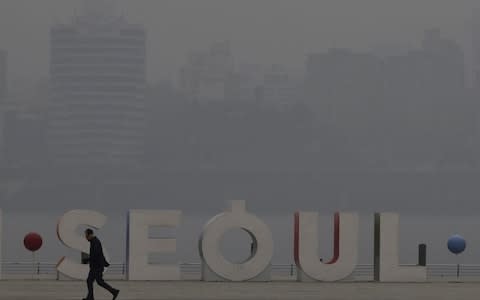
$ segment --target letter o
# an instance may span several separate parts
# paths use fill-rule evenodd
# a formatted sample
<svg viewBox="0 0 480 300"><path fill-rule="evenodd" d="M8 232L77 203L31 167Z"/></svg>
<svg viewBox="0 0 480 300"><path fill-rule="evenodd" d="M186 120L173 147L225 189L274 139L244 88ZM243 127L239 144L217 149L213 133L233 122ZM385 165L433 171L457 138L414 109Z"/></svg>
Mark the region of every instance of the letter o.
<svg viewBox="0 0 480 300"><path fill-rule="evenodd" d="M267 225L257 217L245 211L245 201L234 201L231 212L225 212L216 216L207 223L200 238L199 245L200 255L204 264L210 268L210 270L220 277L232 281L245 281L253 279L264 272L270 265L273 254L273 241L271 232ZM220 242L225 234L234 229L241 229L248 233L251 237L254 245L254 250L250 258L246 261L239 264L228 261L221 252L220 247Z"/></svg>

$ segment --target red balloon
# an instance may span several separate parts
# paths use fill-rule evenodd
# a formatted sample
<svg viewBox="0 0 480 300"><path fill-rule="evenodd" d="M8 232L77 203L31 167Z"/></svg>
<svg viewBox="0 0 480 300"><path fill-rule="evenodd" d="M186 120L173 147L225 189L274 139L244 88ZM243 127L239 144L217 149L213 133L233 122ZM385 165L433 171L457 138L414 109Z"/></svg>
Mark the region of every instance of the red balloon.
<svg viewBox="0 0 480 300"><path fill-rule="evenodd" d="M26 235L24 239L24 245L26 249L32 252L38 251L42 246L43 242L42 237L37 233L30 233Z"/></svg>

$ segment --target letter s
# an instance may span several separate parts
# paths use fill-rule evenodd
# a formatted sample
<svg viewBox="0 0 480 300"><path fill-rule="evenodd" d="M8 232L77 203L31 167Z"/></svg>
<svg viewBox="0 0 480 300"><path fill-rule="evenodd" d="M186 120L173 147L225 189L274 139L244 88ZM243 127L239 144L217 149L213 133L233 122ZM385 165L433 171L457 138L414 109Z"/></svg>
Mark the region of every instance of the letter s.
<svg viewBox="0 0 480 300"><path fill-rule="evenodd" d="M100 213L95 211L79 210L73 210L64 214L59 220L57 224L57 235L59 239L66 247L80 251L85 253L89 253L89 243L83 236L77 233L78 227L83 225L91 227L95 229L99 229L103 227L107 221L107 217ZM66 276L73 279L83 279L87 278L89 270L88 266L76 262L63 256L57 264L57 271ZM104 248L104 253L108 261L108 254Z"/></svg>

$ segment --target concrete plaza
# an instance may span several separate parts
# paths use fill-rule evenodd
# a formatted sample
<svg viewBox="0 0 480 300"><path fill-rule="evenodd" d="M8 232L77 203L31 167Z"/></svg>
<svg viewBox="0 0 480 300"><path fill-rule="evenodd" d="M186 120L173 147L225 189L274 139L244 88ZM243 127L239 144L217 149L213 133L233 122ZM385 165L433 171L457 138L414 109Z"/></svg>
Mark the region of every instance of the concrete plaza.
<svg viewBox="0 0 480 300"><path fill-rule="evenodd" d="M407 284L355 283L306 283L286 282L264 283L214 283L192 282L113 282L114 286L123 290L118 300L169 300L190 299L194 300L211 299L227 300L294 299L306 300L311 299L339 300L348 299L375 300L409 300L414 299L443 300L466 300L477 299L480 294L480 283L441 283ZM85 286L83 282L61 281L0 281L0 300L49 300L60 299L65 300L82 299L85 294ZM102 290L97 288L96 299L110 299L111 297Z"/></svg>

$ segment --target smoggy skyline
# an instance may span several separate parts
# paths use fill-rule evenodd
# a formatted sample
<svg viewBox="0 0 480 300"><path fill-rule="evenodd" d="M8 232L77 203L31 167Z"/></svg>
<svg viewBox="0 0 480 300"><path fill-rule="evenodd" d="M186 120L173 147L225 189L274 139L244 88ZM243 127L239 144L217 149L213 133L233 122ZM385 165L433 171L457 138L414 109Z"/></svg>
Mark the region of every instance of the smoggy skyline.
<svg viewBox="0 0 480 300"><path fill-rule="evenodd" d="M398 51L418 47L423 36L424 29L438 27L447 36L456 40L464 46L468 56L473 10L479 6L472 0L451 1L447 0L416 0L396 1L374 0L354 1L350 0L332 1L249 0L245 1L221 0L173 0L159 1L139 0L133 1L117 0L117 14L124 14L130 22L144 24L148 33L148 81L153 82L165 79L177 79L179 67L184 63L186 55L191 51L206 48L213 41L230 40L237 63L283 64L293 69L303 69L307 53L322 52L333 47L354 49L362 51ZM3 0L0 4L0 47L9 51L9 66L11 78L25 77L34 80L48 77L49 49L49 30L52 24L69 22L72 16L82 14L84 4L79 0Z"/></svg>
<svg viewBox="0 0 480 300"><path fill-rule="evenodd" d="M0 49L8 50L8 77L11 84L0 110L3 123L0 142L0 169L3 173L2 208L52 209L79 206L97 208L116 206L119 210L130 207L132 202L144 208L177 207L200 211L214 210L227 200L246 199L253 209L285 211L299 208L455 212L469 213L478 206L480 167L480 136L478 95L480 84L480 64L473 62L469 45L480 33L472 34L473 1L430 0L380 1L205 0L191 1L118 1L115 12L139 27L102 18L88 18L71 26L52 26L71 23L73 17L83 15L83 0L2 0L0 6ZM262 68L277 63L287 68ZM189 51L200 52L186 58Z"/></svg>

